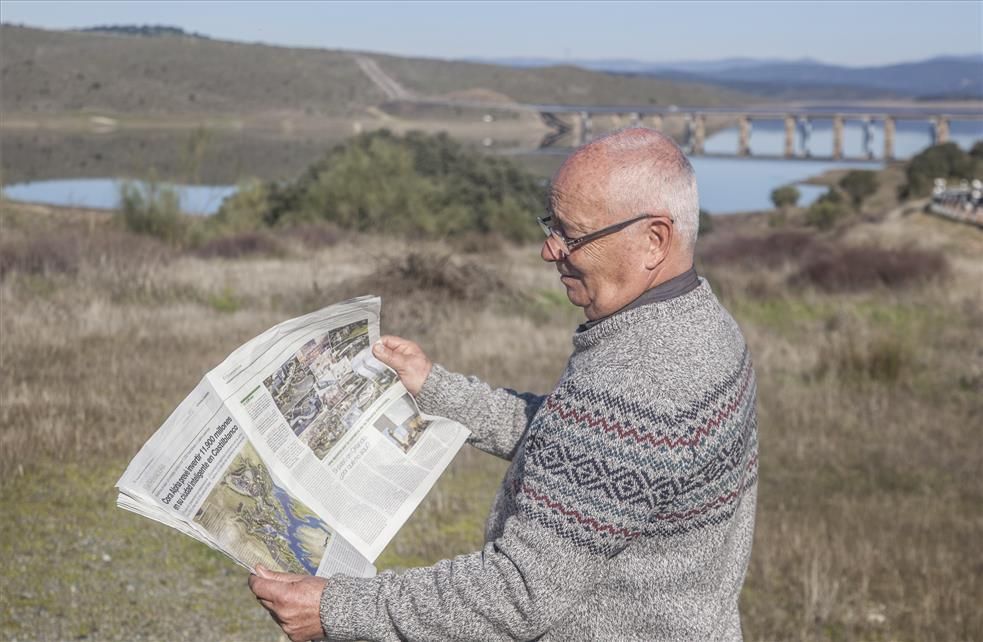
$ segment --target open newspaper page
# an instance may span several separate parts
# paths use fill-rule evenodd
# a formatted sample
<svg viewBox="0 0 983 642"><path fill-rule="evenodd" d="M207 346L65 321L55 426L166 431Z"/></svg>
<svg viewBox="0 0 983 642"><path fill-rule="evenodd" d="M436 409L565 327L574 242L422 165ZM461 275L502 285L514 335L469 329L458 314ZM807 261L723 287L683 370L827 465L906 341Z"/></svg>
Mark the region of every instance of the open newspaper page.
<svg viewBox="0 0 983 642"><path fill-rule="evenodd" d="M250 570L260 563L272 569L325 576L340 573L356 576L372 576L375 568L347 542L324 523L312 509L288 491L285 484L272 473L259 456L241 426L233 417L206 379L184 401L137 455L117 484L120 490L117 505L172 527L220 551Z"/></svg>
<svg viewBox="0 0 983 642"><path fill-rule="evenodd" d="M370 348L379 337L380 298L363 296L280 324L241 347L206 377L276 477L290 480L290 490L366 558L373 561L409 517L470 434L464 426L450 420L422 415L394 372L373 357Z"/></svg>
<svg viewBox="0 0 983 642"><path fill-rule="evenodd" d="M363 297L279 324L242 346L208 374L136 456L120 480L118 505L173 527L221 551L250 569L260 562L272 568L327 576L334 573L362 576L374 574L373 561L407 519L466 440L468 429L447 419L422 415L394 373L371 355L371 345L379 338L379 298Z"/></svg>

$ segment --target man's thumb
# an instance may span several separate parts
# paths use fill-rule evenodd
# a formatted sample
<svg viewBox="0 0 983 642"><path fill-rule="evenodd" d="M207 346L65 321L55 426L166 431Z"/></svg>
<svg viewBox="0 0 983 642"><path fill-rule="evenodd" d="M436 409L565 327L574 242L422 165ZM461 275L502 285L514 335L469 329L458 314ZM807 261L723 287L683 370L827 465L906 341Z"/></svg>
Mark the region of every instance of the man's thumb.
<svg viewBox="0 0 983 642"><path fill-rule="evenodd" d="M391 368L398 370L400 366L404 364L405 358L399 353L385 345L381 339L373 345L372 351L374 356Z"/></svg>

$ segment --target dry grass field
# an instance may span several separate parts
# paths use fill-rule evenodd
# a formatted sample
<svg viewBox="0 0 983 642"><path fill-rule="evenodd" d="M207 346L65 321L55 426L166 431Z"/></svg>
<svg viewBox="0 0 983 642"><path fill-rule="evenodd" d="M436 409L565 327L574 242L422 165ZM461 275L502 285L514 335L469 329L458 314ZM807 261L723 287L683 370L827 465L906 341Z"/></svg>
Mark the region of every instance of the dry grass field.
<svg viewBox="0 0 983 642"><path fill-rule="evenodd" d="M535 247L498 247L482 254L473 247L338 234L283 236L275 250L229 259L184 253L118 229L107 214L0 202L0 612L0 639L174 640L183 639L275 640L279 632L248 591L242 570L191 539L115 508L113 484L132 455L206 371L240 343L279 321L356 294L383 295L383 331L413 337L446 366L520 389L547 391L563 367L579 312L567 303L552 268L541 263ZM982 447L977 436L983 421L983 299L983 232L913 212L823 235L795 230L774 230L759 218L720 219L703 243L699 268L740 323L751 345L759 378L761 468L755 548L742 600L745 634L749 640L972 640L983 632L983 576L978 539L983 530ZM501 462L466 448L379 561L381 567L408 567L474 549L480 542L482 520L504 468Z"/></svg>

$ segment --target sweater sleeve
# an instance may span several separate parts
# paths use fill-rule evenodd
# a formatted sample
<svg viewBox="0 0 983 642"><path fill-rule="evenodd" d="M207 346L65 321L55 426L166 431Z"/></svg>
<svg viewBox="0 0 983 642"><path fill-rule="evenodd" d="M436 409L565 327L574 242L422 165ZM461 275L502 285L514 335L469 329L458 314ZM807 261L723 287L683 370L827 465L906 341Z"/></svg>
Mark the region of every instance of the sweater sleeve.
<svg viewBox="0 0 983 642"><path fill-rule="evenodd" d="M505 388L494 389L476 378L449 372L436 363L416 398L422 412L448 417L466 426L473 433L468 442L483 451L505 459L511 459L519 440L542 403L544 397Z"/></svg>
<svg viewBox="0 0 983 642"><path fill-rule="evenodd" d="M322 594L321 617L327 639L412 640L471 640L534 639L549 630L594 590L607 570L609 560L646 531L651 513L661 507L671 505L675 492L659 449L641 447L622 430L602 433L603 445L584 438L598 433L591 420L554 394L547 399L513 465L522 470L515 485L505 488L515 501L515 511L505 522L501 536L485 545L481 551L401 573L386 572L374 578L330 577ZM608 421L617 421L618 407L597 408L596 416Z"/></svg>

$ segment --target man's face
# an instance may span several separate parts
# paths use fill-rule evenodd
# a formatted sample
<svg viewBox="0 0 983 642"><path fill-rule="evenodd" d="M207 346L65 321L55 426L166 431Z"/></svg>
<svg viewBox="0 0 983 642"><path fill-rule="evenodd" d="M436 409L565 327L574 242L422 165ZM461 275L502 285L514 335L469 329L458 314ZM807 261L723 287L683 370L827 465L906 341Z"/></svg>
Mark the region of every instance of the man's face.
<svg viewBox="0 0 983 642"><path fill-rule="evenodd" d="M569 300L575 305L583 308L588 319L597 319L611 314L637 298L645 288L644 281L646 274L641 258L644 251L645 238L643 221L633 226L591 242L562 257L555 253L549 243L544 243L540 254L545 261L555 263ZM558 173L553 190L553 214L563 234L571 238L578 237L634 216L635 212L612 212L612 204L605 202L606 184L593 178L587 170L572 168Z"/></svg>

